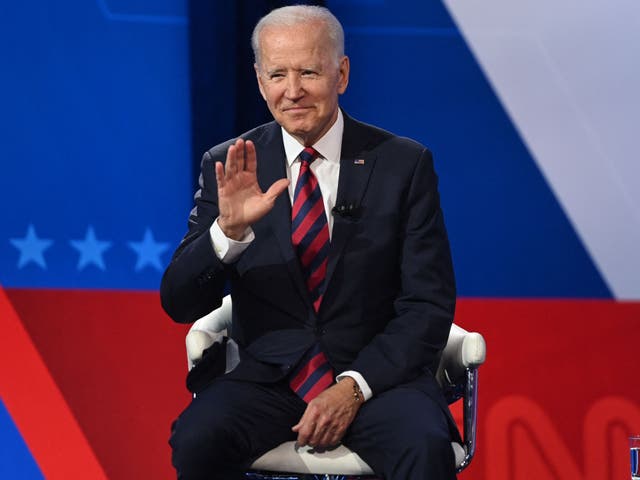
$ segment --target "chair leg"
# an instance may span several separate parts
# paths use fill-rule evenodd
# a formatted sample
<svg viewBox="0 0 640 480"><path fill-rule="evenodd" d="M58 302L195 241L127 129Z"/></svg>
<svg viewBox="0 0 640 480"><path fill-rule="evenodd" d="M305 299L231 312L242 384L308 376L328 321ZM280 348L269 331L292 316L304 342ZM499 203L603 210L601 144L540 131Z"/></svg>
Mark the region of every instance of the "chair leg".
<svg viewBox="0 0 640 480"><path fill-rule="evenodd" d="M464 403L463 408L463 428L464 444L466 452L465 458L457 468L458 473L465 469L470 463L475 453L476 441L477 418L478 374L478 369L467 369L466 376L465 394L463 399Z"/></svg>

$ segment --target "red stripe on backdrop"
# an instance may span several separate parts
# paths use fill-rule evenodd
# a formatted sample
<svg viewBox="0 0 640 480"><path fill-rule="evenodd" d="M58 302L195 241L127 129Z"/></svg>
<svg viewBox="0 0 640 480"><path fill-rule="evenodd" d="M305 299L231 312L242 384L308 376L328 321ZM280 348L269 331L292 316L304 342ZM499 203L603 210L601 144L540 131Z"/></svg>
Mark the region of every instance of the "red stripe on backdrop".
<svg viewBox="0 0 640 480"><path fill-rule="evenodd" d="M63 396L53 379L43 359L34 346L28 334L3 289L0 286L0 322L2 333L0 337L0 394L5 405L45 478L52 479L106 479L107 477Z"/></svg>
<svg viewBox="0 0 640 480"><path fill-rule="evenodd" d="M157 292L117 292L42 290L6 290L14 308L2 297L1 322L12 327L3 332L0 364L3 399L39 462L48 455L63 468L78 467L80 456L65 464L62 454L76 447L65 440L64 428L73 428L73 415L110 479L174 478L167 441L171 422L190 400L183 383L186 370L184 346L185 326L173 324L160 309ZM634 376L640 327L640 304L609 301L460 299L455 322L468 330L482 332L488 344L487 362L480 369L478 449L472 465L460 475L460 480L611 480L628 477L629 462L626 438L629 433L640 433L640 384ZM35 368L25 342L13 340L16 335L24 337L28 334L42 359L39 365L56 383L71 413L57 416L56 402L48 404L48 393L37 394L38 376L17 374ZM25 432L19 419L35 413L32 432ZM46 478L101 478L84 472L82 476L72 475ZM62 423L54 437L49 434L48 427ZM42 454L36 452L38 442L56 442L40 447ZM24 390L24 380L29 380L29 391ZM24 328L15 319L17 311ZM47 420L35 421L41 413Z"/></svg>
<svg viewBox="0 0 640 480"><path fill-rule="evenodd" d="M171 423L191 399L184 385L187 364L184 343L187 326L174 324L161 309L157 292L141 292L7 289L7 294L21 318L23 323L109 478L121 480L160 479L176 478L170 463L170 449L167 443ZM11 345L2 352L15 368L20 367L22 354ZM33 398L33 409L50 414L46 400ZM48 436L48 447L52 453L64 448L64 442L56 442L52 449L51 442L60 436ZM88 470L81 476L59 476L46 478L102 478L88 474ZM32 445L31 435L25 435L28 445ZM43 436L48 431L43 423L41 427ZM20 401L29 402L30 393Z"/></svg>
<svg viewBox="0 0 640 480"><path fill-rule="evenodd" d="M629 477L629 457L627 435L640 432L640 384L634 376L640 331L640 303L590 300L516 300L460 299L456 314L456 323L466 329L482 333L487 343L487 362L480 368L478 448L473 464L460 475L460 479L511 480L611 480Z"/></svg>

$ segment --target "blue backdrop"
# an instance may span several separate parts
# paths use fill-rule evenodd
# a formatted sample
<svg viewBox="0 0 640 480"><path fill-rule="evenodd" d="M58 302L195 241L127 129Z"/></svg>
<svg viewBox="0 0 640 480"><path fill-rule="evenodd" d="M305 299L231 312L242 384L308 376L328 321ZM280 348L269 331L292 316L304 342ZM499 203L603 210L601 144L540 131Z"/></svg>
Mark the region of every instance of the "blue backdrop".
<svg viewBox="0 0 640 480"><path fill-rule="evenodd" d="M181 0L123 2L117 1L67 2L63 5L34 1L7 4L0 42L3 61L2 115L3 174L0 183L0 263L0 283L9 286L156 289L162 269L183 232L193 190L191 162L203 152L191 150L190 84L198 94L196 106L208 104L209 126L198 123L198 146L211 145L237 134L265 113L249 111L258 94L253 84L238 90L252 75L246 22L238 20L238 5L213 1L194 29L210 24L209 37L191 37L210 46L189 59L187 5ZM355 117L421 141L434 151L461 295L470 296L609 297L608 290L446 10L440 2L405 1L398 5L382 1L353 0L327 3L344 24L352 67L351 82L342 104ZM205 80L188 78L193 62L210 62Z"/></svg>

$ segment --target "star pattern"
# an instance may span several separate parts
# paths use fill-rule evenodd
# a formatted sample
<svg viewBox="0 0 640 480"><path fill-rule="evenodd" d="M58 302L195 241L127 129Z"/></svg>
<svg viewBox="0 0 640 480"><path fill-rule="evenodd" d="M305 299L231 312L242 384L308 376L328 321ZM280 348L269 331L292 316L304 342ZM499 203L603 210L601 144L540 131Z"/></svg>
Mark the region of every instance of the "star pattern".
<svg viewBox="0 0 640 480"><path fill-rule="evenodd" d="M77 266L77 270L81 271L87 266L92 264L104 272L106 268L103 257L104 252L110 248L112 243L108 241L99 241L96 237L93 227L90 224L83 240L71 240L70 243L73 248L77 250L80 254Z"/></svg>
<svg viewBox="0 0 640 480"><path fill-rule="evenodd" d="M11 244L18 249L20 253L18 261L18 268L21 269L30 263L34 263L43 269L47 269L46 262L44 256L44 252L53 244L53 240L41 238L37 236L34 225L30 223L24 238L13 238L9 239Z"/></svg>
<svg viewBox="0 0 640 480"><path fill-rule="evenodd" d="M143 239L139 242L128 242L129 247L137 254L138 258L134 270L139 271L148 266L158 271L162 271L163 267L160 256L169 248L169 243L156 242L150 229L148 227L144 233Z"/></svg>
<svg viewBox="0 0 640 480"><path fill-rule="evenodd" d="M56 279L67 278L70 273L69 268L88 276L87 279L96 278L91 276L105 272L110 272L108 277L100 277L100 282L114 278L126 278L135 283L135 280L125 272L132 270L141 274L139 278L143 279L156 278L157 272L161 273L166 265L163 260L163 255L170 249L171 243L156 240L151 228L146 226L141 241L128 241L116 242L97 235L95 227L90 224L86 227L84 238L66 239L40 238L36 232L36 225L29 223L23 236L5 239L18 251L13 264L16 271L25 269L25 275L34 275L36 270L30 272L27 266L32 265L37 269L46 270L48 276L54 275ZM50 254L46 251L55 243L67 245L67 248L57 248L55 252ZM134 261L127 251L135 253ZM3 269L2 274L11 275L7 270ZM38 278L48 278L41 275Z"/></svg>

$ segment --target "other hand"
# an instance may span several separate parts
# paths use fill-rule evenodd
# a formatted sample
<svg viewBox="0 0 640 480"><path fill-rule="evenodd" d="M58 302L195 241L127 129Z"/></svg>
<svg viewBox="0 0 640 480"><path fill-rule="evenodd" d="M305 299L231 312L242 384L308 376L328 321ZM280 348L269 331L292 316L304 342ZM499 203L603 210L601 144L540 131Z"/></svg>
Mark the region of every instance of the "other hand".
<svg viewBox="0 0 640 480"><path fill-rule="evenodd" d="M215 169L217 183L219 207L219 213L218 224L227 237L237 240L241 239L247 228L268 213L273 207L276 199L288 186L290 180L282 179L275 181L266 192L262 192L257 180L257 160L255 147L252 141L248 140L238 139L227 151L226 163L216 162Z"/></svg>
<svg viewBox="0 0 640 480"><path fill-rule="evenodd" d="M297 442L298 446L308 445L317 448L323 449L337 446L344 436L347 429L353 421L363 401L361 395L357 402L353 395L355 380L350 377L345 377L341 381L327 389L310 401L301 419L291 430L298 433Z"/></svg>

